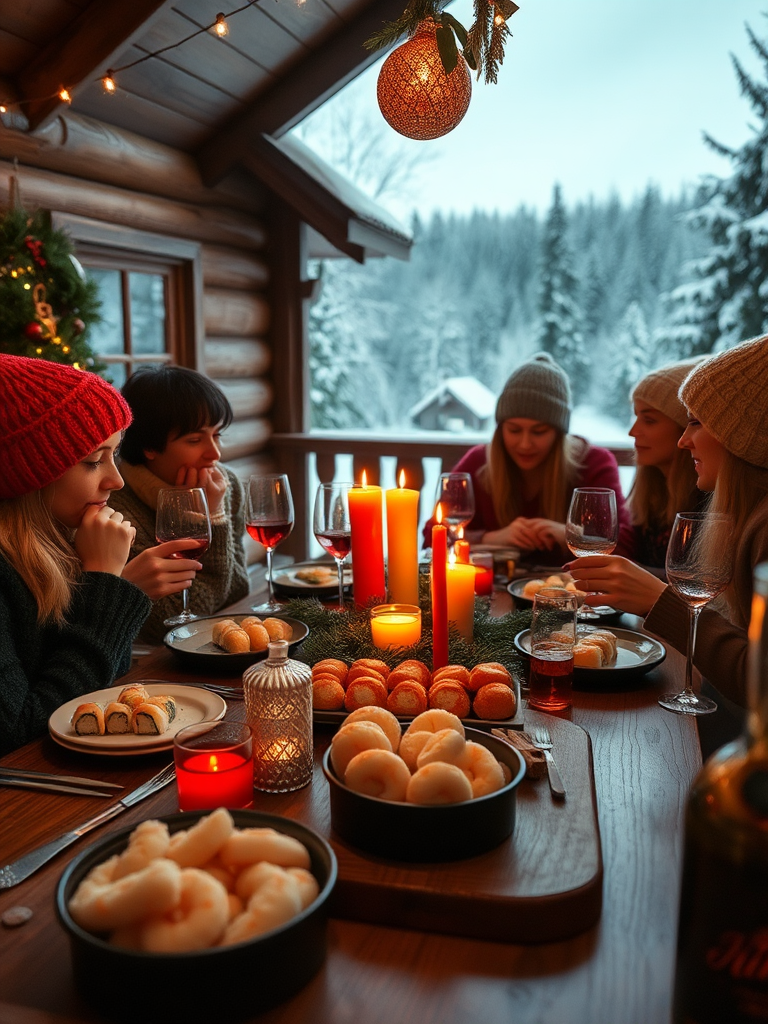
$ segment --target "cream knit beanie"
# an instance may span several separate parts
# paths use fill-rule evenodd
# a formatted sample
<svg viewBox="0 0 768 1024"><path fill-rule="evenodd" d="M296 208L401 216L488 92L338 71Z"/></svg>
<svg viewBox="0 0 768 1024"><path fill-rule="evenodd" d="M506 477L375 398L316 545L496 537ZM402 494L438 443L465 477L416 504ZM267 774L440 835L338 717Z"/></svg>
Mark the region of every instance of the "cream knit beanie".
<svg viewBox="0 0 768 1024"><path fill-rule="evenodd" d="M630 402L642 401L667 416L684 429L688 420L687 410L678 397L679 388L690 371L704 359L703 355L664 366L648 374L636 384L630 396Z"/></svg>
<svg viewBox="0 0 768 1024"><path fill-rule="evenodd" d="M704 361L687 376L680 389L679 397L691 414L732 454L755 466L768 469L768 335L743 343Z"/></svg>
<svg viewBox="0 0 768 1024"><path fill-rule="evenodd" d="M496 423L512 418L526 418L549 424L567 434L570 421L571 399L569 382L566 374L547 352L540 352L516 369L508 379L498 400L496 410Z"/></svg>

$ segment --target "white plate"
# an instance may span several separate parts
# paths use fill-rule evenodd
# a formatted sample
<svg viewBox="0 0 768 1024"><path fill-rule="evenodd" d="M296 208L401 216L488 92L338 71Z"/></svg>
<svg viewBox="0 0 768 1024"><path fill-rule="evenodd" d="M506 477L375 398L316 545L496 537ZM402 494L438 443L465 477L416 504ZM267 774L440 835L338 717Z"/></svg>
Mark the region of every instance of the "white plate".
<svg viewBox="0 0 768 1024"><path fill-rule="evenodd" d="M80 704L92 702L105 705L116 700L124 686L117 686L82 695L60 706L51 716L48 723L50 735L59 744L70 749L101 754L110 754L123 756L156 752L170 748L175 734L183 727L205 721L213 721L223 718L227 708L225 701L218 695L201 688L172 683L143 683L151 696L168 695L176 699L177 713L167 732L160 736L131 734L97 735L78 736L71 725L72 714Z"/></svg>
<svg viewBox="0 0 768 1024"><path fill-rule="evenodd" d="M633 677L644 674L663 661L666 655L666 650L660 642L642 633L618 627L612 627L609 631L617 637L617 658L615 663L597 668L574 668L574 678L593 676ZM530 656L530 630L524 630L516 636L514 641L517 648L523 653ZM577 629L578 635L592 631L595 627L579 624Z"/></svg>

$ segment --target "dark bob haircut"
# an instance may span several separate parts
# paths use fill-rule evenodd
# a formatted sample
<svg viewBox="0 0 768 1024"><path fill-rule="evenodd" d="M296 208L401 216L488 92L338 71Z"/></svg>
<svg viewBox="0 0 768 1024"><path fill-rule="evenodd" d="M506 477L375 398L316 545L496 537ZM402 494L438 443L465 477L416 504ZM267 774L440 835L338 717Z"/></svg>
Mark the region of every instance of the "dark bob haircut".
<svg viewBox="0 0 768 1024"><path fill-rule="evenodd" d="M170 441L210 426L221 425L222 431L232 423L233 413L229 401L219 387L206 376L194 370L173 365L156 367L139 367L120 390L133 412L133 421L125 433L121 447L121 458L132 465L146 464L145 451L163 452Z"/></svg>

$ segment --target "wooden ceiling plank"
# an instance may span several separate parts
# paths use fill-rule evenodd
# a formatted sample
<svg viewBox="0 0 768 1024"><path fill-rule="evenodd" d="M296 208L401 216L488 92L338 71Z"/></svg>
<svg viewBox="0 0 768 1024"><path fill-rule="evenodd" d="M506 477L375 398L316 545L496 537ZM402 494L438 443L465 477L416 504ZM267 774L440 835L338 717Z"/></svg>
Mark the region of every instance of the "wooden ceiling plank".
<svg viewBox="0 0 768 1024"><path fill-rule="evenodd" d="M185 151L191 151L208 135L208 129L199 122L124 90L114 96L108 96L101 90L92 90L75 104L77 112L160 143Z"/></svg>
<svg viewBox="0 0 768 1024"><path fill-rule="evenodd" d="M0 23L5 31L21 39L35 44L39 47L57 36L78 14L78 8L67 0L28 0L25 2L0 4Z"/></svg>
<svg viewBox="0 0 768 1024"><path fill-rule="evenodd" d="M266 2L262 1L258 8L265 16L278 24L296 40L309 42L324 34L329 27L332 31L340 26L340 22L321 0L314 0L300 5L295 2ZM210 13L210 5L207 0L177 0L174 8L199 24L205 23ZM231 39L237 40L242 20L249 12L244 12L231 18L229 23Z"/></svg>
<svg viewBox="0 0 768 1024"><path fill-rule="evenodd" d="M280 24L280 19L271 19L262 6L254 6L232 17L229 26L229 35L223 41L206 32L212 42L227 52L239 52L268 68L279 66L304 47L301 41L297 39ZM184 19L188 32L211 23L210 4L207 12L202 6L197 15ZM268 5L276 9L290 6L285 3L277 4L273 1Z"/></svg>
<svg viewBox="0 0 768 1024"><path fill-rule="evenodd" d="M146 31L148 22L161 15L163 8L172 0L131 0L130 4L122 0L100 0L86 9L46 46L17 79L20 93L31 101L24 106L32 129L41 125L64 105L55 94L63 84L71 89L88 78L98 76L116 63L116 57ZM52 96L53 99L37 100L36 97Z"/></svg>
<svg viewBox="0 0 768 1024"><path fill-rule="evenodd" d="M6 80L12 78L18 71L22 67L32 59L37 52L38 48L35 44L18 38L0 29L0 66L3 70L3 75ZM16 87L14 86L8 91L3 93L3 98L16 97Z"/></svg>
<svg viewBox="0 0 768 1024"><path fill-rule="evenodd" d="M402 0L373 0L321 47L283 75L275 84L260 94L246 111L231 118L201 148L197 156L202 175L207 184L214 184L248 153L250 140L264 134L277 136L288 130L339 90L381 55L366 50L363 43L386 21L398 17L402 12Z"/></svg>

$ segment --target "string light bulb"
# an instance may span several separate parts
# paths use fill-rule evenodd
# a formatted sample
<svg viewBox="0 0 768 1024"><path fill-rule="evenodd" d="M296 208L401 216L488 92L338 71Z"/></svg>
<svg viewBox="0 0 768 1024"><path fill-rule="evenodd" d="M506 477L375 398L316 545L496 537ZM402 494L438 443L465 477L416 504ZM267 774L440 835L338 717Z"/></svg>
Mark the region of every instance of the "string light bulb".
<svg viewBox="0 0 768 1024"><path fill-rule="evenodd" d="M117 85L114 79L112 70L111 69L107 71L106 75L102 77L101 82L105 93L112 96L117 90Z"/></svg>
<svg viewBox="0 0 768 1024"><path fill-rule="evenodd" d="M216 15L216 20L212 28L212 32L218 37L222 39L229 35L229 28L223 12Z"/></svg>
<svg viewBox="0 0 768 1024"><path fill-rule="evenodd" d="M496 26L500 26L504 24L506 20L503 15L497 11L494 18L494 22Z"/></svg>
<svg viewBox="0 0 768 1024"><path fill-rule="evenodd" d="M0 104L0 114L2 114L7 113L8 107L4 104Z"/></svg>
<svg viewBox="0 0 768 1024"><path fill-rule="evenodd" d="M59 90L58 95L59 99L68 104L72 104L72 97L69 91L64 86Z"/></svg>

